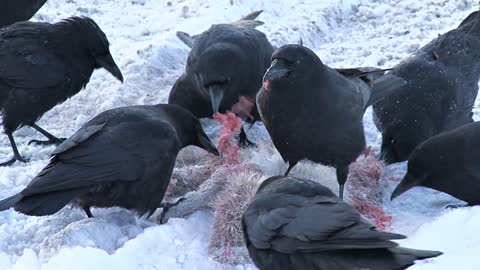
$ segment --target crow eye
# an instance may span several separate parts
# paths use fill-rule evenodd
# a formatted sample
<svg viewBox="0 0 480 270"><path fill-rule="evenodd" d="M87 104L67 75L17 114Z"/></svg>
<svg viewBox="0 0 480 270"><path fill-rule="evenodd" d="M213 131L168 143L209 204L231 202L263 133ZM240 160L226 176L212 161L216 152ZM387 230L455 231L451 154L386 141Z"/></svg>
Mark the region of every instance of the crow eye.
<svg viewBox="0 0 480 270"><path fill-rule="evenodd" d="M300 61L293 61L283 58L277 58L272 60L282 60L285 64L290 65L292 65L297 63Z"/></svg>

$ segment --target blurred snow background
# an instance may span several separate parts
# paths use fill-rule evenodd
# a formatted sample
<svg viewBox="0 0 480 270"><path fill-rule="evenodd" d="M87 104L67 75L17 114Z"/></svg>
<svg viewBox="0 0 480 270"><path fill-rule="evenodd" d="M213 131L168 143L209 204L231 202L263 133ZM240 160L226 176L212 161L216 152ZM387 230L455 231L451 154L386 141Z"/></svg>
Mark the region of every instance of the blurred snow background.
<svg viewBox="0 0 480 270"><path fill-rule="evenodd" d="M457 26L463 18L478 8L478 2L463 0L336 0L294 0L290 1L204 0L49 0L33 19L38 21L54 22L73 15L91 16L106 33L111 43L111 52L124 74L125 83L121 84L105 71L95 72L87 88L74 97L45 114L38 124L59 137L72 135L85 121L107 109L126 105L164 103L175 80L183 71L189 49L174 36L177 29L196 35L214 23L231 22L253 11L263 9L264 13L258 18L266 23L258 29L265 32L275 46L297 42L301 37L305 45L317 52L323 62L333 67L367 66L390 67L437 36ZM185 219L172 219L165 225L157 225L154 219L138 219L129 212L121 209L93 209L94 219L87 219L82 210L66 208L54 215L47 217L28 217L10 210L0 213L0 269L28 270L89 269L255 269L253 265L222 265L208 256L208 248L213 222L212 214L206 210L196 212ZM446 254L428 263L417 264L411 269L476 269L477 255L480 251L480 236L477 232L480 222L480 207L446 210L445 205L459 202L449 196L428 189L416 188L390 203L387 199L397 182L387 179L400 178L405 171L405 163L387 167L384 177L386 185L384 209L393 216L391 230L410 236L402 244L409 247L439 250ZM20 152L32 161L28 164L16 163L11 167L0 169L0 198L6 197L21 190L48 161L49 154L55 147L28 146L26 142L41 135L25 127L15 133ZM243 154L267 175L280 173L286 168L278 154L273 155L263 147ZM373 125L370 108L365 115L365 128L368 144L378 151L380 136ZM269 137L260 123L247 133L255 141L265 141L265 145L270 146ZM291 175L308 175L312 178L322 168L318 165L301 164ZM10 157L11 151L6 135L0 137L0 154L2 160ZM218 131L218 126L211 121L204 121L211 135ZM479 106L474 109L476 120L479 115Z"/></svg>

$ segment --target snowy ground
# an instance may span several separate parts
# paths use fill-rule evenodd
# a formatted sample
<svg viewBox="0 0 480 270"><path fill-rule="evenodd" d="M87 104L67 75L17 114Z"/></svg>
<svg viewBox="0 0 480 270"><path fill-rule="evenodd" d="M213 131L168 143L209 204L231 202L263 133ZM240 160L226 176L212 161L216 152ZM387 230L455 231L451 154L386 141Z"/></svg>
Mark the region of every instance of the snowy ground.
<svg viewBox="0 0 480 270"><path fill-rule="evenodd" d="M478 8L474 1L430 0L345 0L341 1L297 0L288 1L206 0L49 0L36 16L35 20L52 22L73 15L85 15L94 18L106 33L111 43L111 51L124 74L125 84L121 84L104 71L97 71L84 91L47 113L38 124L58 136L69 136L88 119L107 109L119 106L165 102L172 84L184 68L188 50L175 36L177 29L195 34L207 29L212 23L235 21L241 16L260 9L266 10L259 18L266 23L261 28L276 46L297 42L301 37L305 45L315 50L324 62L334 67L367 66L390 67L438 35L457 26L466 15ZM255 269L252 265L229 266L220 264L208 257L207 248L212 226L212 214L206 211L199 211L185 219L172 219L166 225L158 226L153 219L146 220L134 218L128 211L119 209L93 209L95 219L87 219L80 210L65 208L58 214L48 217L27 217L11 210L0 213L0 269L55 269ZM444 206L457 201L449 196L417 187L393 202L387 202L383 207L394 217L391 230L410 236L401 244L415 248L425 248L443 251L443 256L428 263L417 265L411 269L478 269L476 256L480 251L480 237L477 231L480 221L480 208L476 207L445 211ZM20 152L32 161L27 164L17 163L7 168L0 168L0 199L20 191L48 161L49 154L55 147L27 146L29 139L40 137L35 131L25 128L15 133ZM365 119L367 141L378 150L380 136L375 129L368 110ZM267 175L284 168L279 159L260 164ZM0 137L0 156L4 159L10 158L11 152L6 136ZM406 165L400 164L387 168L387 176L401 177ZM269 140L261 125L256 125L252 132L254 140ZM206 127L212 132L219 128L209 122ZM386 193L388 197L396 182L391 182ZM475 113L477 120L480 113L477 106Z"/></svg>

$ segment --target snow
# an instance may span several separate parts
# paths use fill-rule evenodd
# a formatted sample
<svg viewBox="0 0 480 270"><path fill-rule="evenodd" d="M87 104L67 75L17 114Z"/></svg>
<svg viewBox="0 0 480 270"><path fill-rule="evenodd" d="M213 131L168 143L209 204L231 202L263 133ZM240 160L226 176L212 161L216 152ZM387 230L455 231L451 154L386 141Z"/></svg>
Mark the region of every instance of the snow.
<svg viewBox="0 0 480 270"><path fill-rule="evenodd" d="M301 38L304 44L317 52L323 62L334 67L368 66L391 67L438 35L456 27L466 15L479 8L474 1L426 0L337 0L294 0L290 1L270 0L247 1L243 0L216 1L212 0L49 0L33 20L52 22L73 15L84 15L92 17L106 33L111 43L111 52L125 76L125 83L121 84L105 71L96 71L85 90L47 113L38 124L58 136L66 137L72 134L87 120L106 109L128 105L166 102L169 91L175 80L183 71L189 49L174 36L178 29L193 34L200 33L214 23L231 22L255 10L266 10L259 18L266 24L258 28L265 32L275 46L297 42ZM214 216L206 210L197 211L184 219L172 218L166 225L158 225L153 218L146 220L136 218L128 211L119 208L93 209L94 219L87 219L81 210L66 208L50 217L28 217L9 210L0 213L0 269L24 270L99 269L256 269L250 264L232 266L218 263L209 256L208 249ZM401 244L413 248L423 248L444 251L444 256L415 265L413 269L476 269L477 255L480 251L480 237L476 230L480 224L480 207L445 209L447 204L459 204L458 200L442 193L422 188L414 188L391 203L388 198L397 182L388 180L383 207L393 218L391 230L410 236ZM0 168L0 199L20 191L47 164L49 156L54 147L27 145L29 139L40 138L39 134L28 128L24 128L14 133L21 152L30 162L26 164L16 162L12 167ZM260 123L246 133L263 147L240 154L268 176L282 173L286 168L278 154L272 151L268 135ZM326 173L324 167L306 162L298 165L291 173L295 176L316 177ZM373 124L370 109L365 116L365 130L368 143L378 152L380 137ZM405 163L386 167L385 178L400 178L405 171ZM0 154L4 160L10 157L11 150L6 136L0 136ZM209 134L217 134L221 128L212 120L206 120L205 126ZM474 113L478 120L480 106L476 106Z"/></svg>

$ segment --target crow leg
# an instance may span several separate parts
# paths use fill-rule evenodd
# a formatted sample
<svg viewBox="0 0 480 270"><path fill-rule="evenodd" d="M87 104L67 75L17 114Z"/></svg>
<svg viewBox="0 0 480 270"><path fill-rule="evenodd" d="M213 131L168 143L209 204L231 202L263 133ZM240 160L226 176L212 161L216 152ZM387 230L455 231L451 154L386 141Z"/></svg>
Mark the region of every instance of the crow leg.
<svg viewBox="0 0 480 270"><path fill-rule="evenodd" d="M47 137L48 140L46 141L36 140L32 140L28 143L29 145L32 143L43 145L59 144L66 140L65 138L58 138L48 132L37 125L33 123L30 126L46 137Z"/></svg>
<svg viewBox="0 0 480 270"><path fill-rule="evenodd" d="M343 200L344 191L345 183L346 183L349 171L348 165L344 167L337 167L336 172L337 177L337 181L339 184L339 197Z"/></svg>
<svg viewBox="0 0 480 270"><path fill-rule="evenodd" d="M289 162L289 166L287 170L284 175L284 176L288 176L288 175L293 168L297 163L298 162Z"/></svg>
<svg viewBox="0 0 480 270"><path fill-rule="evenodd" d="M82 207L85 213L87 214L88 218L93 218L93 215L92 214L89 206L84 206Z"/></svg>
<svg viewBox="0 0 480 270"><path fill-rule="evenodd" d="M20 155L13 137L13 135L10 131L10 133L7 133L8 138L10 142L12 150L13 150L14 157L6 162L0 163L0 166L8 166L12 165L15 161L20 161L25 163L28 162L28 159L22 158L22 156Z"/></svg>
<svg viewBox="0 0 480 270"><path fill-rule="evenodd" d="M244 147L252 147L256 146L256 144L252 142L248 139L247 135L243 127L242 125L242 127L239 134L239 138L238 142L239 146Z"/></svg>

